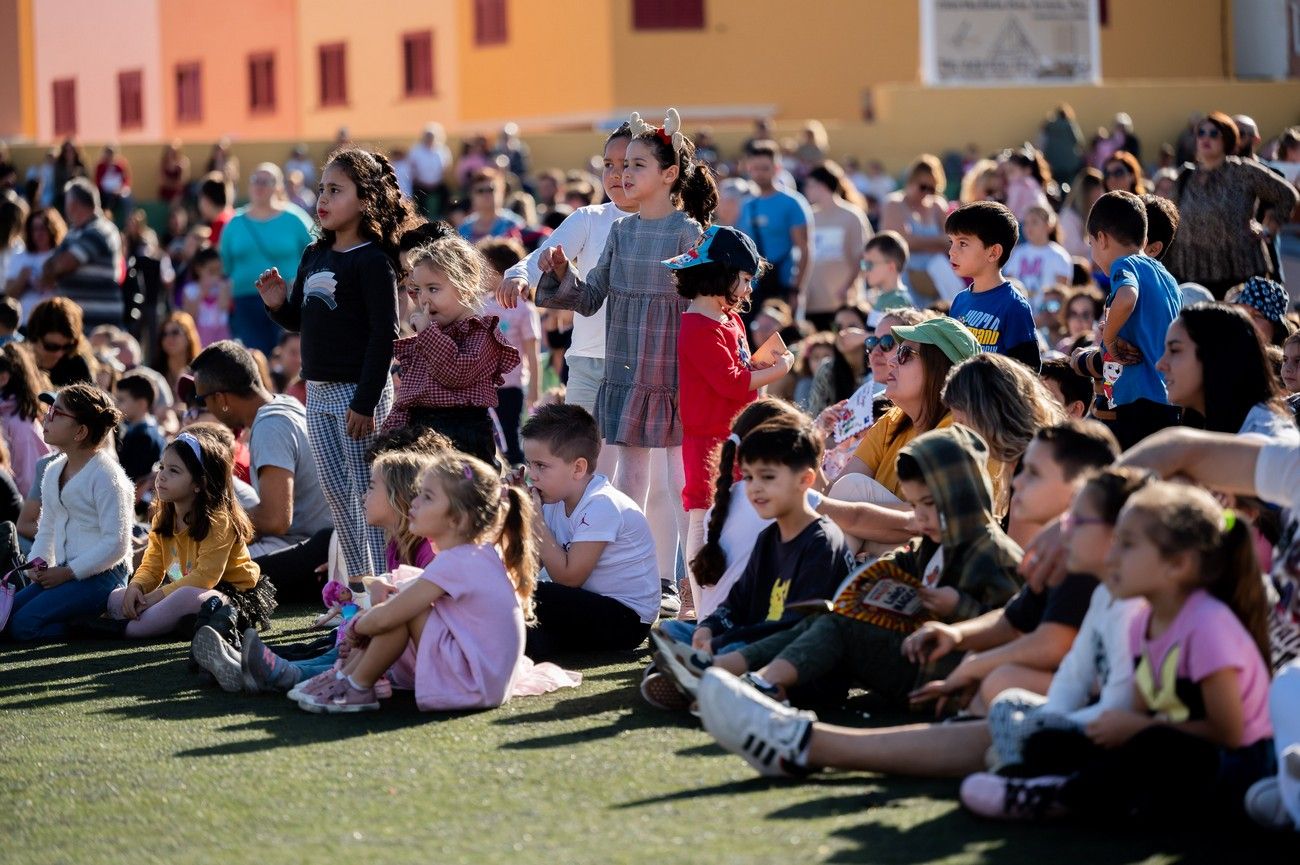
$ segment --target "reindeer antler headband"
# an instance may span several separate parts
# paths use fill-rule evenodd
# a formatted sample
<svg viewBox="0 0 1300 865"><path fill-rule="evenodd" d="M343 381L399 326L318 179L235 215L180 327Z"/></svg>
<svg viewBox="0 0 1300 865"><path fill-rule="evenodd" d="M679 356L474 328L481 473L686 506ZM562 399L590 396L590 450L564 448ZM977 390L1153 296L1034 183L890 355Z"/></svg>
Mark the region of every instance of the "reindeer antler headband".
<svg viewBox="0 0 1300 865"><path fill-rule="evenodd" d="M674 108L669 108L663 124L657 127L645 122L636 111L631 114L628 123L634 136L649 133L653 133L672 148L674 153L680 152L684 141L684 137L681 132L681 119L678 111Z"/></svg>

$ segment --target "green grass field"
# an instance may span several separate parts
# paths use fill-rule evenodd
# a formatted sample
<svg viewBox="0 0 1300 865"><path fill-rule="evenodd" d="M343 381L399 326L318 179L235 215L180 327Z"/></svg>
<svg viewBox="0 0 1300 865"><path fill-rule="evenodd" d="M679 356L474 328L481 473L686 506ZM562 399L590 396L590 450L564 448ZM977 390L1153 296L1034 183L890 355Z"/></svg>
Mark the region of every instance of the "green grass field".
<svg viewBox="0 0 1300 865"><path fill-rule="evenodd" d="M145 863L345 861L384 863L567 863L1024 862L1278 862L1300 862L1300 844L1292 838L1210 831L1191 825L1154 833L1106 827L1006 827L972 819L954 802L956 784L827 773L801 783L768 782L716 747L691 718L665 715L642 704L636 688L645 655L567 663L585 674L581 688L516 701L493 712L441 716L418 713L410 699L397 698L380 712L349 716L309 715L279 696L244 697L198 687L186 667L183 644L84 643L30 647L0 645L0 815L0 863ZM271 641L299 636L308 619L302 615L281 620Z"/></svg>

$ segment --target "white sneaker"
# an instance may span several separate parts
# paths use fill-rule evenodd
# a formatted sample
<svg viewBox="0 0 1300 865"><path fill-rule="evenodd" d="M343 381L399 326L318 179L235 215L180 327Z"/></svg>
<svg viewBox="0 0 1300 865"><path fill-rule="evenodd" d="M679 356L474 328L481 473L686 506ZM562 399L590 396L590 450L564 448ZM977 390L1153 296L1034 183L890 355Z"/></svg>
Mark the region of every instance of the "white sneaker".
<svg viewBox="0 0 1300 865"><path fill-rule="evenodd" d="M191 649L195 660L201 667L211 673L223 690L232 693L242 692L244 686L240 656L212 627L204 626L197 630L192 641Z"/></svg>
<svg viewBox="0 0 1300 865"><path fill-rule="evenodd" d="M656 627L650 631L651 642L655 651L654 655L657 667L673 681L684 694L695 698L701 675L711 666L712 658L706 653L695 650L689 645L678 642Z"/></svg>
<svg viewBox="0 0 1300 865"><path fill-rule="evenodd" d="M1258 781L1249 788L1244 799L1244 807L1248 815L1255 823L1266 828L1280 830L1292 828L1294 824L1288 811L1284 806L1278 778L1271 776Z"/></svg>
<svg viewBox="0 0 1300 865"><path fill-rule="evenodd" d="M716 667L709 667L699 681L698 694L700 717L704 727L724 749L743 758L762 775L773 777L797 777L807 774L809 770L801 764L801 757L806 753L816 715L811 712L795 710L767 697L741 682L737 677Z"/></svg>

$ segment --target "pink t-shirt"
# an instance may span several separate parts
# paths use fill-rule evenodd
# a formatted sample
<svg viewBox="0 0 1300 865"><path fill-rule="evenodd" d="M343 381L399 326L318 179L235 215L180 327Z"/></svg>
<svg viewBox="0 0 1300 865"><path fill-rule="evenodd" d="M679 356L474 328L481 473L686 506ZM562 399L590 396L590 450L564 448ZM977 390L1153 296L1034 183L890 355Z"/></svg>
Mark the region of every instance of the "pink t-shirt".
<svg viewBox="0 0 1300 865"><path fill-rule="evenodd" d="M390 573L395 571L401 565L411 565L422 569L432 562L436 555L431 543L426 539L422 539L415 551L414 561L408 563L400 560L396 542L390 539L385 549L386 568Z"/></svg>
<svg viewBox="0 0 1300 865"><path fill-rule="evenodd" d="M1148 709L1174 723L1205 719L1200 683L1213 673L1226 668L1237 669L1245 722L1241 745L1245 747L1272 736L1268 707L1269 672L1253 640L1229 607L1202 589L1190 595L1172 624L1156 639L1147 638L1151 614L1150 607L1144 607L1133 620L1130 641L1135 661L1134 681Z"/></svg>
<svg viewBox="0 0 1300 865"><path fill-rule="evenodd" d="M509 698L524 655L525 626L522 608L497 550L491 545L464 545L441 551L421 576L447 592L433 604L414 654L414 689L419 709L429 711L497 707Z"/></svg>
<svg viewBox="0 0 1300 865"><path fill-rule="evenodd" d="M525 340L538 341L541 336L540 319L535 307L530 302L522 302L512 309L505 309L491 297L485 302L484 316L498 316L498 330L510 345L520 352L521 362L505 374L502 387L525 389L529 383L529 370L523 344Z"/></svg>

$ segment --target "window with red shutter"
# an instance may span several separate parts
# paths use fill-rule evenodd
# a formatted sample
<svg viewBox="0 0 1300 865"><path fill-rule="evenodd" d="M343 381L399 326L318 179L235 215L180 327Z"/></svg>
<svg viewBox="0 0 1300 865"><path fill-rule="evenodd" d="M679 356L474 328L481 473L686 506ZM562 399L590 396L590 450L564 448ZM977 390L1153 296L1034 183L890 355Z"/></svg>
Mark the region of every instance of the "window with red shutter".
<svg viewBox="0 0 1300 865"><path fill-rule="evenodd" d="M319 46L320 97L320 106L346 105L347 101L346 60L346 45L342 43L332 43Z"/></svg>
<svg viewBox="0 0 1300 865"><path fill-rule="evenodd" d="M689 29L702 29L704 25L704 0L633 0L633 26L638 30Z"/></svg>
<svg viewBox="0 0 1300 865"><path fill-rule="evenodd" d="M403 34L402 44L404 95L408 97L417 96L430 96L434 94L434 80L431 31Z"/></svg>
<svg viewBox="0 0 1300 865"><path fill-rule="evenodd" d="M480 45L504 44L508 39L507 12L507 0L474 0L474 22L475 44Z"/></svg>
<svg viewBox="0 0 1300 865"><path fill-rule="evenodd" d="M178 122L198 122L202 120L201 75L201 63L177 64L176 71L176 118Z"/></svg>
<svg viewBox="0 0 1300 865"><path fill-rule="evenodd" d="M275 107L275 59L272 53L251 54L248 61L249 73L249 108L251 112L273 111Z"/></svg>
<svg viewBox="0 0 1300 865"><path fill-rule="evenodd" d="M73 135L77 132L76 103L76 84L75 79L60 79L52 82L53 112L53 131L55 135Z"/></svg>
<svg viewBox="0 0 1300 865"><path fill-rule="evenodd" d="M119 128L124 130L141 128L143 124L142 71L139 70L121 71L118 76L119 106Z"/></svg>

